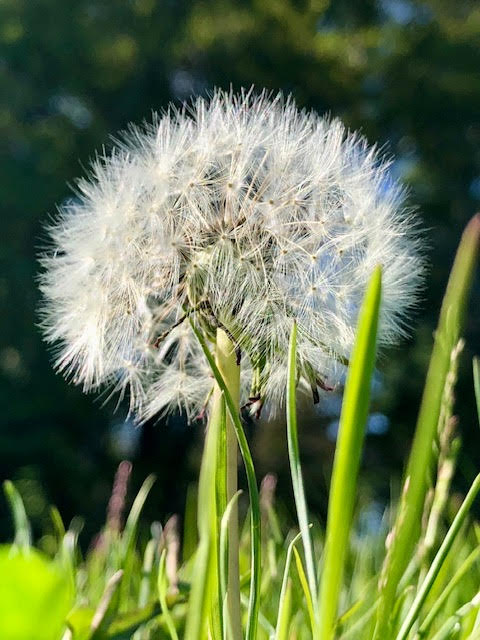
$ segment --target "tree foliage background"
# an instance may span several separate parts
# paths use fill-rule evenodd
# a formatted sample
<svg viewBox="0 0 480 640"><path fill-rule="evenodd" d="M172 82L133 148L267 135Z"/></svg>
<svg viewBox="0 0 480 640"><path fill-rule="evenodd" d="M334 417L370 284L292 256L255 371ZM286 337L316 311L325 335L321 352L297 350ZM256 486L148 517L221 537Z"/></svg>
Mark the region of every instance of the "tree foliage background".
<svg viewBox="0 0 480 640"><path fill-rule="evenodd" d="M169 104L218 87L256 87L293 93L300 105L340 117L395 156L392 169L408 186L423 221L430 268L423 302L415 318L413 339L387 354L381 362L363 473L371 495L379 501L388 493L391 476L401 472L410 440L437 313L455 248L463 226L480 204L480 5L474 0L367 0L357 3L346 0L50 0L3 0L0 6L0 164L1 213L0 254L0 475L16 480L39 532L46 524L49 502L57 503L67 520L77 513L88 516L86 535L94 533L102 519L116 463L125 455L134 460L134 486L152 469L160 476L152 507L157 519L182 508L186 486L195 475L202 428L177 418L138 430L123 421L126 412L83 395L52 372L48 354L37 328L36 256L45 238L42 229L57 205L72 195L67 184L84 171L95 151L111 144L109 135ZM330 470L336 407L331 407L331 416L306 407L301 435L310 500L320 514L325 504L325 480ZM458 481L468 480L480 461L477 426L474 417L469 358L480 340L477 285L468 334L469 346L459 389L464 450ZM282 495L288 504L289 490L282 424L251 425L253 446L260 474L270 469L279 473ZM0 510L0 535L8 535L6 509Z"/></svg>

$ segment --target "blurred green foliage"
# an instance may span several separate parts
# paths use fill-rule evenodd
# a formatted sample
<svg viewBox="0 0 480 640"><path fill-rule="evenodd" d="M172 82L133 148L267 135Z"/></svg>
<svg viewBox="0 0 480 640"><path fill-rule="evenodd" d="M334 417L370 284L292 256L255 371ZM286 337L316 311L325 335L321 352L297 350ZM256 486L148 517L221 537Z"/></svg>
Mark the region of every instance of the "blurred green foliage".
<svg viewBox="0 0 480 640"><path fill-rule="evenodd" d="M155 514L181 510L183 488L192 476L196 453L186 455L202 430L172 419L168 425L147 426L141 434L121 425L124 414L84 396L51 371L50 358L35 326L38 295L35 281L36 255L43 242L42 229L56 205L72 195L66 184L82 173L96 150L110 144L109 135L167 105L219 86L256 86L293 93L299 104L339 117L396 156L392 171L406 182L426 226L426 248L432 264L422 307L415 321L415 340L388 354L380 365L384 382L375 407L389 416L392 428L384 435L367 438L365 479L375 479L378 492L388 493L390 475L404 463L423 380L433 325L460 232L480 201L480 7L476 1L346 0L42 0L4 0L0 5L0 141L2 229L0 236L0 475L16 479L34 525L46 519L48 502L56 502L67 519L76 513L89 513L90 534L101 521L115 462L125 454L135 457L138 480L154 467L158 472ZM333 445L313 421L314 412L306 412L300 442L305 448L305 474L314 507L325 503L324 480ZM275 424L255 429L254 451L260 473L275 466L281 473L287 464L283 431ZM470 372L465 373L459 385L464 416L474 415ZM474 448L466 446L460 469L471 480L471 468L480 461ZM468 331L469 345L479 345L480 324L474 312ZM467 416L461 426L466 442L474 427ZM2 509L0 532L6 529L6 517Z"/></svg>

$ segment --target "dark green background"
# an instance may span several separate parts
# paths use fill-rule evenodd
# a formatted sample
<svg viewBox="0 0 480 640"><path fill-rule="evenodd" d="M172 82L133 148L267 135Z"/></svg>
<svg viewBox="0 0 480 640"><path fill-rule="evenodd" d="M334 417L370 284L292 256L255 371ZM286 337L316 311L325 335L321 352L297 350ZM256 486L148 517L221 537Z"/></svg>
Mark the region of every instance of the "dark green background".
<svg viewBox="0 0 480 640"><path fill-rule="evenodd" d="M388 433L368 436L363 472L364 491L382 500L388 497L391 478L399 475L409 446L435 321L454 250L466 221L477 210L480 194L480 6L474 1L346 0L244 0L3 0L0 6L0 132L1 233L0 256L0 476L17 480L38 533L46 527L49 501L57 504L67 520L77 513L87 517L85 540L101 525L114 469L124 452L117 432L125 414L83 395L52 372L48 354L35 325L38 299L36 254L42 243L42 228L69 193L67 183L83 172L94 152L110 142L109 135L169 104L212 89L255 85L293 93L298 103L339 117L396 156L393 170L411 189L411 202L417 205L425 227L430 268L424 299L416 315L412 340L385 355L379 365L381 386L373 407L390 417ZM155 469L159 476L149 513L158 518L182 509L185 487L195 476L202 429L175 418L135 434L133 491L148 471ZM457 482L468 481L480 463L478 426L473 410L470 359L480 334L478 287L467 331L468 345L458 392L464 448ZM301 441L310 502L322 514L333 444L325 435L325 420L306 407L302 422ZM282 424L249 425L259 476L270 469L279 472L281 497L288 503L290 495ZM4 503L0 510L1 537L11 535Z"/></svg>

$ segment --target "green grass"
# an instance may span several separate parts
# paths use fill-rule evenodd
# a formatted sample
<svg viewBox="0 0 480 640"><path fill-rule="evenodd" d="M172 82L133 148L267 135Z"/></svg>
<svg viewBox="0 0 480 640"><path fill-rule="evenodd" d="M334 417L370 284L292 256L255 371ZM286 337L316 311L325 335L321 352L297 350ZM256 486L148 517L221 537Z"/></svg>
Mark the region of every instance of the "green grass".
<svg viewBox="0 0 480 640"><path fill-rule="evenodd" d="M66 528L59 513L52 508L49 554L33 548L31 528L19 493L10 481L4 487L13 522L12 544L0 547L0 640L204 640L223 640L240 637L250 640L423 640L477 640L480 636L480 527L471 516L471 509L480 487L479 475L462 501L450 491L461 441L455 431L455 382L463 345L461 340L466 309L480 242L480 217L475 217L464 232L443 304L412 448L400 496L387 507L379 532L365 534L358 529L358 520L366 506L357 487L375 358L376 333L381 299L381 269L374 271L359 316L356 339L347 377L332 475L326 528L311 526L300 460L296 408L297 365L296 356L297 326L293 326L290 342L287 399L287 438L298 527L287 526L281 517L269 481L260 489L235 397L233 377L224 377L201 331L193 326L217 384L216 404L208 427L198 487L189 491L182 541L173 520L163 530L152 524L150 538L140 534L139 521L154 479L148 477L133 503L122 531L109 519L96 542L84 556L78 545L78 521ZM227 424L237 439L248 481L248 495L227 495ZM239 596L237 605L228 598L232 575L232 551L239 556ZM238 544L231 534L240 500L248 505ZM480 408L480 365L474 358L472 391ZM241 608L239 626L233 621L232 606Z"/></svg>

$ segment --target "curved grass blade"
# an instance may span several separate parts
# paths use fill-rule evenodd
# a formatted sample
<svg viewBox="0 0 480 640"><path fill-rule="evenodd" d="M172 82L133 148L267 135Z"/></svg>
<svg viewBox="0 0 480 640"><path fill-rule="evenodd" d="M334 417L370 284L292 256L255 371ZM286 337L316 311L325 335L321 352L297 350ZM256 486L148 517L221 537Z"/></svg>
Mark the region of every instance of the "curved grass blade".
<svg viewBox="0 0 480 640"><path fill-rule="evenodd" d="M14 523L15 536L14 540L14 544L24 549L28 549L31 545L31 529L22 498L20 494L12 482L8 480L6 480L3 485L5 495L10 507Z"/></svg>
<svg viewBox="0 0 480 640"><path fill-rule="evenodd" d="M297 570L302 588L306 599L307 609L309 616L310 624L313 638L316 638L317 634L317 627L313 602L311 593L310 592L308 582L300 555L295 547L293 547L293 551Z"/></svg>
<svg viewBox="0 0 480 640"><path fill-rule="evenodd" d="M301 536L301 532L293 538L288 547L286 557L281 589L278 610L277 622L275 630L275 635L274 640L282 640L287 638L286 633L288 629L287 625L290 616L291 602L291 592L290 595L290 601L288 593L290 577L289 579L289 573L294 545Z"/></svg>
<svg viewBox="0 0 480 640"><path fill-rule="evenodd" d="M121 568L123 571L123 578L120 585L120 609L123 613L128 606L128 595L130 587L130 583L135 564L135 547L137 538L138 526L138 522L146 499L155 481L155 475L149 475L143 483L134 501L129 513L122 536L121 563Z"/></svg>
<svg viewBox="0 0 480 640"><path fill-rule="evenodd" d="M291 332L289 347L287 395L287 440L292 483L297 514L304 549L306 569L310 594L313 601L317 603L317 586L315 566L313 552L313 547L308 519L308 514L299 453L296 406L297 369L296 360L297 326L294 322Z"/></svg>
<svg viewBox="0 0 480 640"><path fill-rule="evenodd" d="M465 520L476 497L480 489L480 473L475 479L466 497L454 519L433 561L421 586L405 618L397 637L397 640L406 640L410 630L411 629L444 562L462 525Z"/></svg>
<svg viewBox="0 0 480 640"><path fill-rule="evenodd" d="M419 524L429 483L429 478L434 462L434 443L436 436L446 378L450 365L452 352L462 334L466 311L480 244L480 214L476 214L468 224L463 234L455 259L442 305L420 409L413 443L405 475L405 486L397 513L391 545L385 561L381 581L380 599L374 640L383 640L388 634L389 618L399 582L410 560L412 550L418 538Z"/></svg>
<svg viewBox="0 0 480 640"><path fill-rule="evenodd" d="M224 395L227 408L235 429L240 450L244 463L247 477L250 505L251 531L251 574L246 636L247 640L255 640L258 621L260 585L261 551L261 543L260 534L261 522L259 498L259 494L253 462L241 421L238 408L235 404L230 393L201 332L197 328L190 317L190 324L200 344L217 383Z"/></svg>
<svg viewBox="0 0 480 640"><path fill-rule="evenodd" d="M360 310L355 342L348 371L342 407L330 489L325 548L320 591L320 640L332 640L334 633L338 605L351 526L356 489L356 484L369 408L371 381L374 369L376 353L376 339L381 296L381 268L377 266L372 275Z"/></svg>
<svg viewBox="0 0 480 640"><path fill-rule="evenodd" d="M275 640L288 640L288 636L291 613L292 605L292 583L291 578L288 578L286 583L284 592L282 597L281 606L278 612L278 618L275 633Z"/></svg>
<svg viewBox="0 0 480 640"><path fill-rule="evenodd" d="M179 640L178 637L173 620L170 614L167 603L167 597L168 581L166 573L166 549L163 549L159 563L157 584L158 596L166 626L168 630L171 640Z"/></svg>

